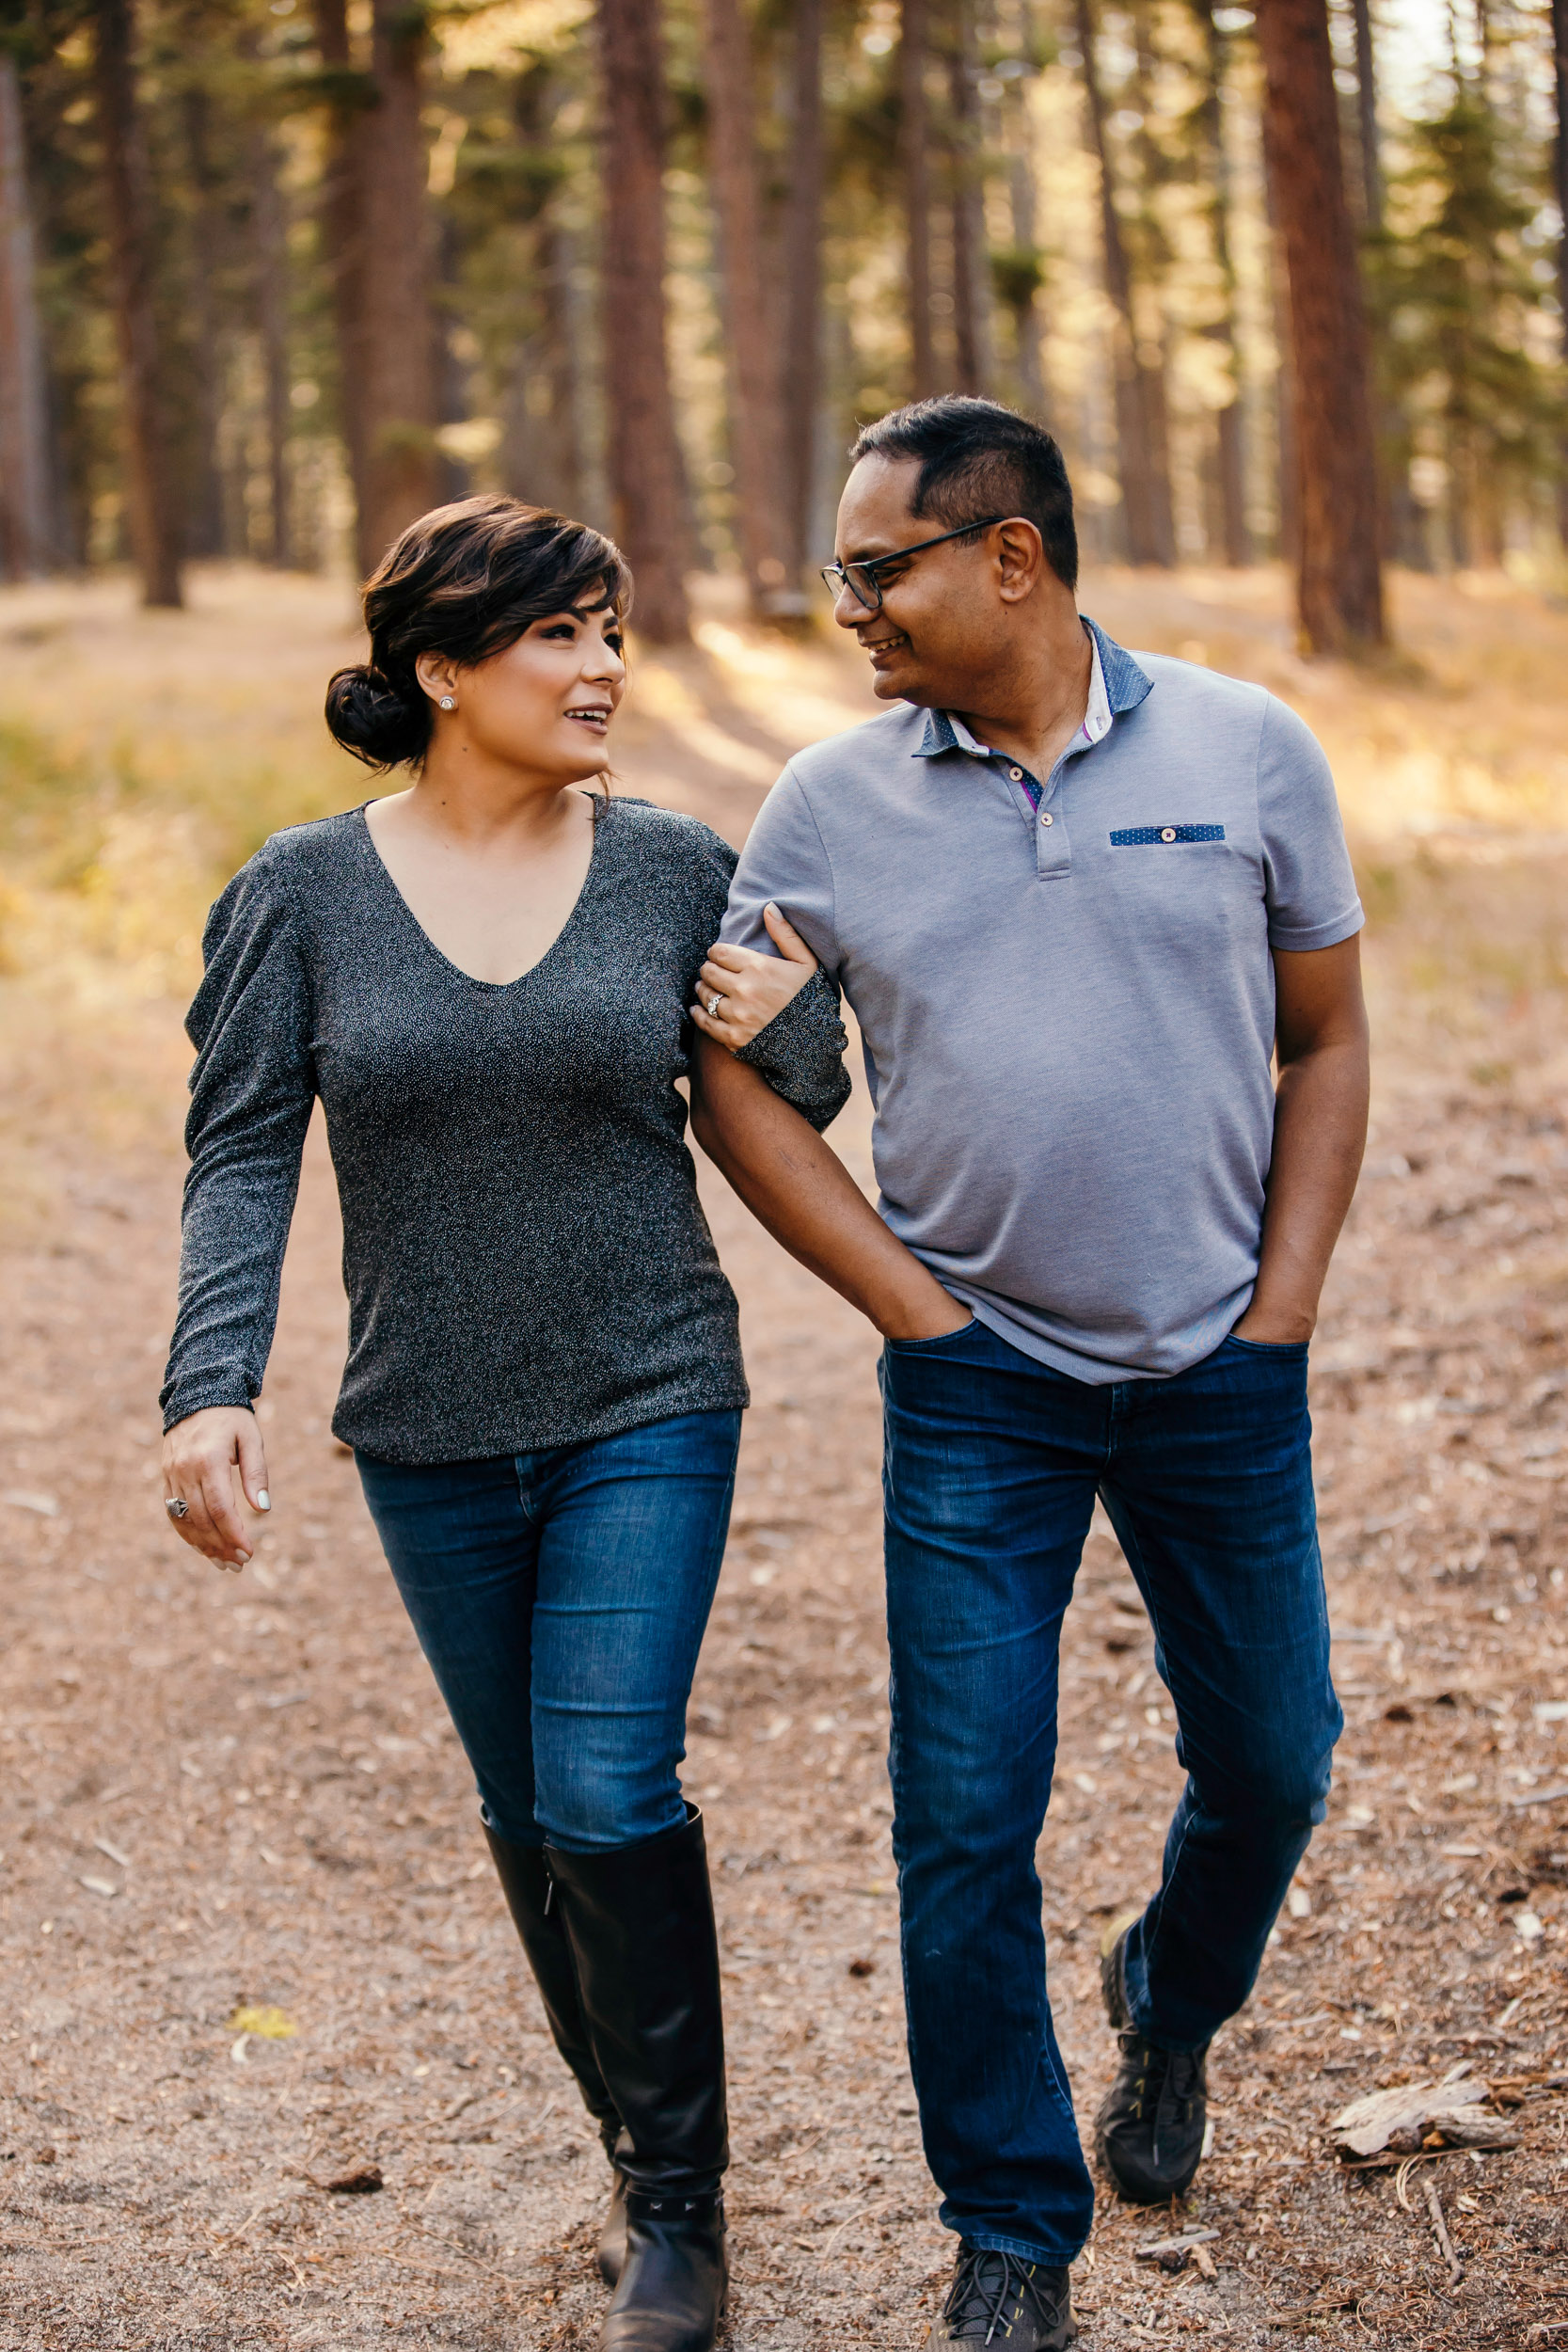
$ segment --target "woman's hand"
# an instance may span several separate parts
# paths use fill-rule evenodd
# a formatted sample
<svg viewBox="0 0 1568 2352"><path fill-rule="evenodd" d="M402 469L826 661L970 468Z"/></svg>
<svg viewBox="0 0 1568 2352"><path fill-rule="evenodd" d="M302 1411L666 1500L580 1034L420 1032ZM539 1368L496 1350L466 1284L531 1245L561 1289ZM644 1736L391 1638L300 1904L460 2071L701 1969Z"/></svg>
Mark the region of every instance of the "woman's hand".
<svg viewBox="0 0 1568 2352"><path fill-rule="evenodd" d="M692 1020L705 1034L734 1053L748 1043L780 1013L819 968L815 955L774 903L769 902L763 912L766 928L781 952L777 956L718 943L699 971L698 1003L691 1008Z"/></svg>
<svg viewBox="0 0 1568 2352"><path fill-rule="evenodd" d="M163 1440L164 1502L182 1498L187 1506L184 1516L168 1515L179 1537L221 1566L241 1570L254 1549L241 1518L235 1491L236 1479L250 1508L263 1513L270 1509L263 1442L254 1416L248 1408L213 1407L196 1411L171 1428Z"/></svg>

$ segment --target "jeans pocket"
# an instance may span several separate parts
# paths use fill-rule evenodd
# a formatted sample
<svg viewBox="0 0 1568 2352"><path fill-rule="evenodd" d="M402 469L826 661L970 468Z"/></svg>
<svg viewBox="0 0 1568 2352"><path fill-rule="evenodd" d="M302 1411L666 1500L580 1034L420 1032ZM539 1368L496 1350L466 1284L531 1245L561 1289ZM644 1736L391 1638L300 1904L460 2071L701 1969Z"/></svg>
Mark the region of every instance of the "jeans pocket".
<svg viewBox="0 0 1568 2352"><path fill-rule="evenodd" d="M1223 1344L1239 1348L1263 1356L1289 1359L1294 1357L1305 1358L1308 1353L1309 1342L1262 1343L1243 1338L1232 1332Z"/></svg>
<svg viewBox="0 0 1568 2352"><path fill-rule="evenodd" d="M982 1327L978 1317L972 1314L968 1322L956 1327L950 1331L920 1339L884 1339L884 1344L887 1349L897 1353L933 1351L964 1340Z"/></svg>

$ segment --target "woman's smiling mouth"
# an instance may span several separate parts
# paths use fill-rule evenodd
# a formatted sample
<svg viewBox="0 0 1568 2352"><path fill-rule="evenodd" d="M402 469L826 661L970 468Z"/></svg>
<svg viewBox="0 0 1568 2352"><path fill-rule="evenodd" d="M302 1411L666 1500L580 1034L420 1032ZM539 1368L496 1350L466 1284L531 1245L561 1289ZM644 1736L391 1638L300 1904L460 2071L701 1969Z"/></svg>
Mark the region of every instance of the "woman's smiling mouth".
<svg viewBox="0 0 1568 2352"><path fill-rule="evenodd" d="M606 705L575 707L567 709L564 716L570 721L591 727L594 732L606 733L612 712L611 706Z"/></svg>

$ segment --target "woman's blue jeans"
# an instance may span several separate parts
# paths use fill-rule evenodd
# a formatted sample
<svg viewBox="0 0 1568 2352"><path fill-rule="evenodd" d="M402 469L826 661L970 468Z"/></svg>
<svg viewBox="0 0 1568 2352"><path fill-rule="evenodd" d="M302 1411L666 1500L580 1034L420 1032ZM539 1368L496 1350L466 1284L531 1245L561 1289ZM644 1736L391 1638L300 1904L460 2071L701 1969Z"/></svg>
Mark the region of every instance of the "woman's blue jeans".
<svg viewBox="0 0 1568 2352"><path fill-rule="evenodd" d="M927 2159L942 2194L942 2219L970 2241L1053 2265L1071 2262L1088 2232L1093 2198L1050 2015L1036 1851L1050 1792L1055 1748L1059 1634L1098 1494L1117 1531L1154 1627L1156 1668L1173 1697L1187 1783L1167 1836L1161 1886L1126 1942L1126 1983L1134 2024L1154 2043L1180 2050L1201 2046L1245 2000L1292 1873L1323 1812L1341 1718L1329 1678L1329 1636L1311 1485L1306 1347L1227 1342L1177 1377L1090 1386L1041 1366L976 1322L936 1341L890 1343L882 1363L895 1825L911 2063Z"/></svg>
<svg viewBox="0 0 1568 2352"><path fill-rule="evenodd" d="M409 1616L475 1773L486 1821L505 1840L584 1852L632 1845L686 1821L679 1782L688 1697L726 1543L741 1416L730 1409L680 1416L572 1447L433 1467L395 1465L357 1455L366 1500Z"/></svg>

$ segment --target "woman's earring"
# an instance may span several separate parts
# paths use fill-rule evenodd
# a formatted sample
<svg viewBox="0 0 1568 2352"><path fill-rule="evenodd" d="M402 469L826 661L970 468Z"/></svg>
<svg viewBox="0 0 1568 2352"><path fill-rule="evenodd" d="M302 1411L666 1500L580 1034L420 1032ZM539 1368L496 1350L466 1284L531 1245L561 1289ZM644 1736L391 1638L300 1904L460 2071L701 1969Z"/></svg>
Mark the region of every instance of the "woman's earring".
<svg viewBox="0 0 1568 2352"><path fill-rule="evenodd" d="M439 707L445 711L451 711L455 707L454 698L450 695L443 695L439 700Z"/></svg>

